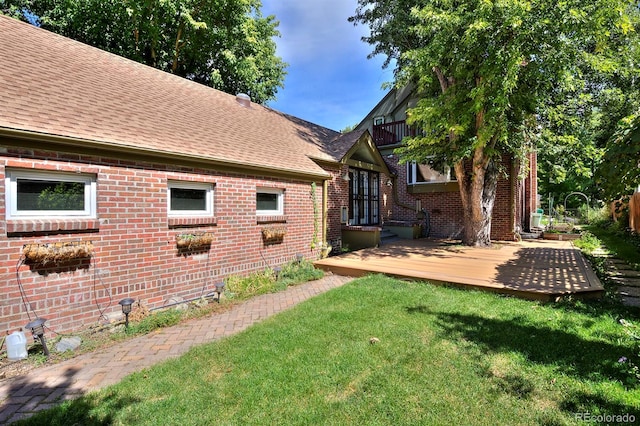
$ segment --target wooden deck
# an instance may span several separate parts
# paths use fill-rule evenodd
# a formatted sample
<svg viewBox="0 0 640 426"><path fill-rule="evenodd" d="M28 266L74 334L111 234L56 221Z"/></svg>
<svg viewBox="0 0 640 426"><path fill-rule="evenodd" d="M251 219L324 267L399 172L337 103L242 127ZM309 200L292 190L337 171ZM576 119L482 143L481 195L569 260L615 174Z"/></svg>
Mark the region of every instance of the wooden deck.
<svg viewBox="0 0 640 426"><path fill-rule="evenodd" d="M473 248L460 245L454 242L424 239L414 240L401 240L381 247L357 251L316 261L315 266L345 276L361 276L371 273L381 273L397 277L428 281L437 284L445 284L491 291L537 300L555 300L568 295L579 297L601 297L605 290L589 264L578 250L568 241L526 240L519 243L497 242L490 248Z"/></svg>

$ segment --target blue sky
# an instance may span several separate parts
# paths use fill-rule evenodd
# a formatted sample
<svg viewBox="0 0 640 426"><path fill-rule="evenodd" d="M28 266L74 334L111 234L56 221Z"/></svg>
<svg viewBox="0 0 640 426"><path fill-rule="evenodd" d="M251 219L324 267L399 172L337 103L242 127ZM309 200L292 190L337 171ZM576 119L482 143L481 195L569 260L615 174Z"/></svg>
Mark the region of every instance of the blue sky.
<svg viewBox="0 0 640 426"><path fill-rule="evenodd" d="M366 59L373 47L361 41L361 36L368 34L368 27L356 26L346 21L356 10L358 0L262 0L262 12L264 16L275 15L280 24L281 38L276 39L278 55L288 64L285 88L279 90L276 101L271 101L268 105L272 108L338 131L348 126L357 124L377 103L387 91L380 88L383 83L392 81L392 70L382 68L385 57L377 56L372 59Z"/></svg>

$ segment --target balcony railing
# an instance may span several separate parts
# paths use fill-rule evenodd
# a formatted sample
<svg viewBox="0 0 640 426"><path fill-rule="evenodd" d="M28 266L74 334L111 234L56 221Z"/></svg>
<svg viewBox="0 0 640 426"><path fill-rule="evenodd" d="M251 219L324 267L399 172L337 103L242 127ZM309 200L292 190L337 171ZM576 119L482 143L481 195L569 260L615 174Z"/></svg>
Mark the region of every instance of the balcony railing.
<svg viewBox="0 0 640 426"><path fill-rule="evenodd" d="M400 143L405 136L416 136L416 131L415 127L407 125L405 121L403 120L373 126L373 138L376 145L377 146L391 145Z"/></svg>

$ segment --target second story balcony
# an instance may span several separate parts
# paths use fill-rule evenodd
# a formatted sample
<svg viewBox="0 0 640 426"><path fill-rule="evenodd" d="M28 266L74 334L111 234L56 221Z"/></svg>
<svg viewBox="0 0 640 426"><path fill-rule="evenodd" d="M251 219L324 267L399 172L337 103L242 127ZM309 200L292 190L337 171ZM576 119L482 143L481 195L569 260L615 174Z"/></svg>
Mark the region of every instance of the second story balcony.
<svg viewBox="0 0 640 426"><path fill-rule="evenodd" d="M400 144L405 136L416 136L416 128L412 126L407 125L405 120L375 125L373 127L373 139L377 147L388 145Z"/></svg>

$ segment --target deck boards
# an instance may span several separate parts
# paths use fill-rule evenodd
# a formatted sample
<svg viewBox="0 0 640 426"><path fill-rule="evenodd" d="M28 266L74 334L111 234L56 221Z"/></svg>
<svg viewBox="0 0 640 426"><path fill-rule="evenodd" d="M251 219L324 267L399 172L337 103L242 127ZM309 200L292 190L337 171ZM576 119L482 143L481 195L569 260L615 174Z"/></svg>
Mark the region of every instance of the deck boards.
<svg viewBox="0 0 640 426"><path fill-rule="evenodd" d="M361 250L317 261L315 265L322 269L349 276L360 276L372 273L380 273L400 277L488 290L534 299L553 300L566 295L574 295L578 297L600 297L604 291L602 285L580 251L568 241L527 240L517 243L496 242L491 248L475 248L462 246L448 241L424 239L414 240L401 240L381 247Z"/></svg>

